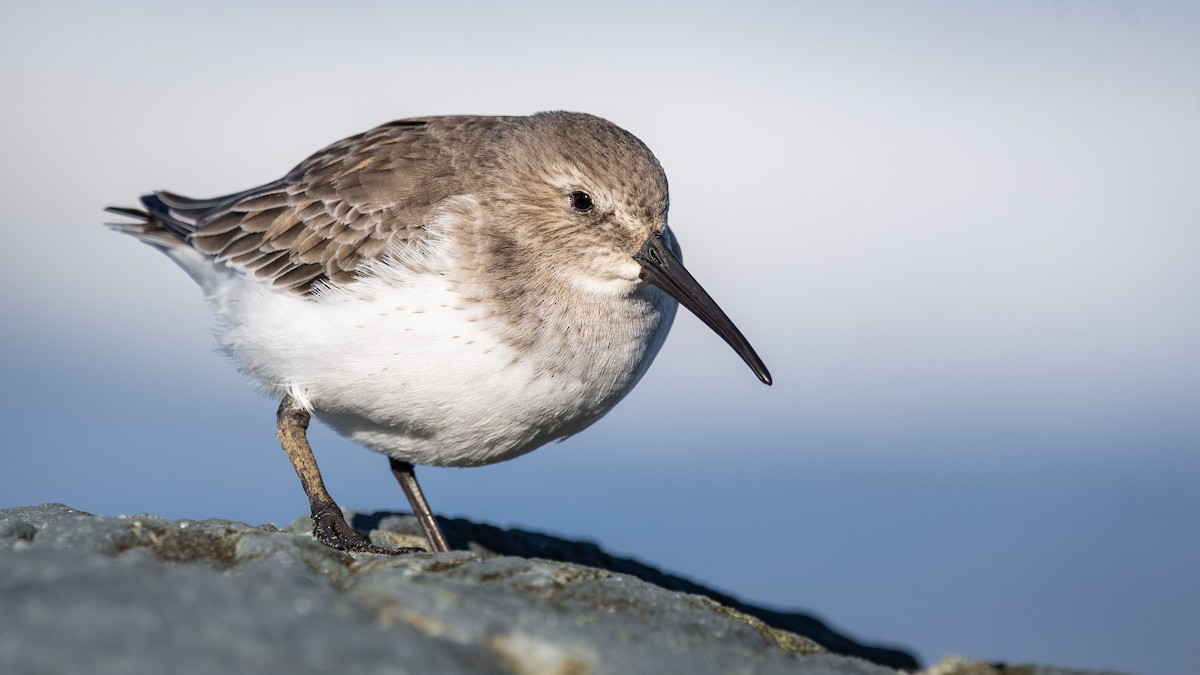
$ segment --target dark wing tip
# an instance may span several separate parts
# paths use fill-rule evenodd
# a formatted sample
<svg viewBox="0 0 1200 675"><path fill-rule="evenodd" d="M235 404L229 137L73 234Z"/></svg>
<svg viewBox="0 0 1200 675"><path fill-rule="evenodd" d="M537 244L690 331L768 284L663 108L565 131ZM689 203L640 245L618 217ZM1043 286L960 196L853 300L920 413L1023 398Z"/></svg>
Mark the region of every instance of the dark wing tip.
<svg viewBox="0 0 1200 675"><path fill-rule="evenodd" d="M144 210L127 207L109 206L104 209L106 213L138 219L149 219L152 215Z"/></svg>
<svg viewBox="0 0 1200 675"><path fill-rule="evenodd" d="M194 223L190 223L178 217L172 210L171 206L160 197L163 193L157 192L140 197L142 209L127 207L111 206L104 208L107 213L135 219L137 223L108 223L107 225L115 230L135 236L147 242L157 246L187 242L195 227Z"/></svg>

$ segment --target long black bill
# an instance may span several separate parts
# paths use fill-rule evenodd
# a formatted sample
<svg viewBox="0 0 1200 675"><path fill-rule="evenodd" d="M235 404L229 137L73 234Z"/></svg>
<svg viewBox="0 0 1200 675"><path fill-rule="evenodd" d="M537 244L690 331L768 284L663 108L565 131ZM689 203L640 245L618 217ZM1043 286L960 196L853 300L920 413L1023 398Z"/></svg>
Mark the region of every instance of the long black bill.
<svg viewBox="0 0 1200 675"><path fill-rule="evenodd" d="M669 249L661 233L655 233L649 237L634 259L641 265L641 279L658 287L686 307L726 341L754 372L763 383L771 385L772 379L766 367L747 340L711 297L685 268L680 260Z"/></svg>

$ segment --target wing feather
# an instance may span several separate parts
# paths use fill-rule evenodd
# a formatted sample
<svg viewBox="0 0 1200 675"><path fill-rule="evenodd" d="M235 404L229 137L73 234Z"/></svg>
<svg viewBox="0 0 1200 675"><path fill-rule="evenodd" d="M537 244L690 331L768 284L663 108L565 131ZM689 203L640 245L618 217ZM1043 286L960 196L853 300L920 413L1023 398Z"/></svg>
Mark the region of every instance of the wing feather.
<svg viewBox="0 0 1200 675"><path fill-rule="evenodd" d="M144 223L118 227L158 246L186 245L275 286L307 294L320 286L353 284L369 266L396 251L404 252L392 261L418 271L436 263L433 251L438 235L428 229L440 202L465 192L471 176L463 176L462 149L480 143L501 118L461 116L402 120L386 124L330 145L299 164L282 179L235 194L207 199L194 199L168 192L157 192L141 199L146 212L116 208L112 212L145 219Z"/></svg>

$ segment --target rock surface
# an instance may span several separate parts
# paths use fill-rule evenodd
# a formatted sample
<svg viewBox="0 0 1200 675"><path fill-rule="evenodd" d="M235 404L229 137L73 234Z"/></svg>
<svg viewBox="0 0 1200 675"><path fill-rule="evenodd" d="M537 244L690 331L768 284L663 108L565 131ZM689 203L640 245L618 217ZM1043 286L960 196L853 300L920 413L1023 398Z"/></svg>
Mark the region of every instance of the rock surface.
<svg viewBox="0 0 1200 675"><path fill-rule="evenodd" d="M339 673L515 673L519 675L614 673L795 673L863 675L896 673L892 668L827 651L812 640L780 627L800 626L807 617L757 610L771 625L750 615L751 607L632 561L610 557L594 545L444 520L451 546L472 550L393 557L332 551L310 538L306 518L284 531L222 520L170 521L153 516L97 517L59 504L0 510L0 672L7 673ZM353 522L382 545L420 544L409 516L359 516ZM1032 667L1003 671L979 662L947 661L933 668L939 675L1066 672ZM845 644L885 658L905 658L904 652L858 646L847 640ZM818 622L812 633L832 643L844 640Z"/></svg>

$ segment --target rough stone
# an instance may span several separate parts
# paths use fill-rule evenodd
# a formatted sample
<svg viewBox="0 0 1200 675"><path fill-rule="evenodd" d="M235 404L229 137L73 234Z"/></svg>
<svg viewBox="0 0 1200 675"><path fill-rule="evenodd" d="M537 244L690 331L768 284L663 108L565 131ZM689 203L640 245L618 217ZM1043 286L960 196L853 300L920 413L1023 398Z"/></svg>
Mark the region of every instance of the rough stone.
<svg viewBox="0 0 1200 675"><path fill-rule="evenodd" d="M307 518L284 530L221 520L166 520L152 515L104 517L53 504L0 511L0 673L122 673L140 672L205 673L514 673L520 675L570 675L598 673L790 673L878 675L897 671L854 657L830 653L812 640L774 625L698 586L631 561L612 558L593 545L451 521L444 522L452 545L470 550L396 557L338 552L317 543L308 533ZM357 515L352 522L383 546L411 542L417 529L410 517ZM974 673L960 664L939 674ZM588 564L558 560L572 552Z"/></svg>
<svg viewBox="0 0 1200 675"><path fill-rule="evenodd" d="M440 519L451 547L502 555L576 563L629 575L665 589L704 596L725 607L756 618L782 635L795 634L805 636L834 653L859 657L878 664L911 671L920 666L910 653L897 648L862 644L840 633L812 615L798 612L783 612L755 606L683 578L665 573L635 560L613 556L593 543L569 540L516 529L507 530L459 519ZM358 530L375 532L380 544L420 546L422 542L419 527L410 515L380 513L353 516L353 524ZM295 523L298 532L306 530L309 526L306 520Z"/></svg>

